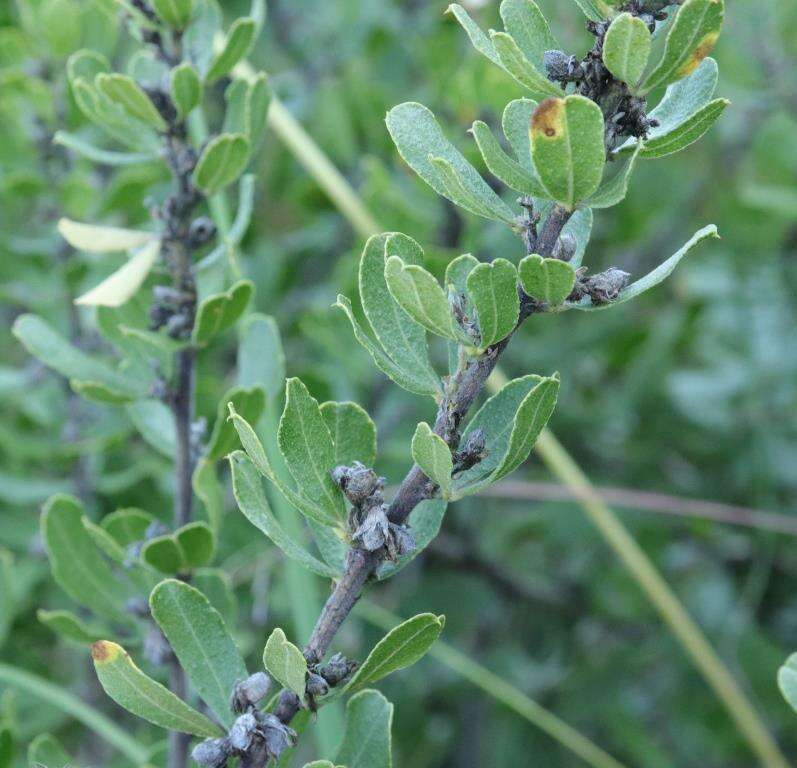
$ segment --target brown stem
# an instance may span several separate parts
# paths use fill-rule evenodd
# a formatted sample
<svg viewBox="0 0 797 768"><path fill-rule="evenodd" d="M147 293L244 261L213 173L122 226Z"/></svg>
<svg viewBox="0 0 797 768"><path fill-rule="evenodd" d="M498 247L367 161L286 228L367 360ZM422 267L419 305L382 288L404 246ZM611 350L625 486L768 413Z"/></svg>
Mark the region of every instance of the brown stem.
<svg viewBox="0 0 797 768"><path fill-rule="evenodd" d="M176 353L176 366L177 372L172 404L176 430L176 443L175 472L176 478L174 520L175 529L189 523L192 517L193 501L192 478L194 466L194 453L192 437L192 426L194 410L195 372L195 350L190 347Z"/></svg>

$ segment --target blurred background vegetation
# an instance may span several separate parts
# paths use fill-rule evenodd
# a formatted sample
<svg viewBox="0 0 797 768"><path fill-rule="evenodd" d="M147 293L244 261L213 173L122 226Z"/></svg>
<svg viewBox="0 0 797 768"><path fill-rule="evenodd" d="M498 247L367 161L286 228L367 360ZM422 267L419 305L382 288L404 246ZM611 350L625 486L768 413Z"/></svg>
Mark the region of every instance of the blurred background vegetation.
<svg viewBox="0 0 797 768"><path fill-rule="evenodd" d="M697 250L660 289L611 312L541 317L525 325L505 356L507 374L562 372L562 393L550 426L597 484L721 502L794 516L797 531L797 298L797 5L791 0L730 1L716 57L721 67L718 93L734 103L702 142L667 160L641 162L624 203L597 214L586 262L593 271L614 264L638 276L670 254L699 227L714 221L723 238ZM82 495L95 519L119 507L138 506L169 519L171 512L170 462L153 451L123 410L92 405L73 397L65 383L30 359L9 332L15 316L29 310L45 316L89 350L104 346L70 299L92 283L93 264L61 243L53 226L60 215L132 226L148 220L145 198L168 178L153 164L103 170L51 143L56 130L88 131L66 88L64 64L69 53L88 44L122 59L132 48L110 0L16 0L0 5L0 313L0 658L58 682L118 719L120 711L100 694L85 650L63 642L35 620L37 607L62 607L67 599L52 582L37 532L40 503L59 489ZM398 578L373 590L372 599L403 616L426 610L447 615L445 639L571 723L628 765L732 768L753 765L736 729L625 571L574 503L541 499L552 479L533 457L512 479L536 481L516 498L472 497L450 507L439 541ZM268 71L274 91L356 189L381 228L406 232L423 244L437 273L459 252L518 260L521 244L496 225L462 215L423 185L398 159L382 122L387 108L414 99L432 107L450 137L481 168L466 128L478 117L493 125L518 88L476 54L441 2L370 0L269 0L269 21L251 60ZM243 249L242 270L257 283L255 308L275 316L282 331L289 375L301 376L318 399L357 400L373 414L379 427L380 471L394 484L407 469L413 425L432 416L430 406L386 381L352 339L344 317L329 308L338 292L355 295L357 257L364 240L272 132L258 160L256 212ZM620 515L667 578L775 732L787 755L797 753L797 720L776 690L775 670L797 643L795 534L641 510L630 502ZM571 753L432 658L383 685L396 706L394 764L416 768L536 765L555 768L582 764ZM240 646L255 655L273 625L295 622L278 555L228 502L219 559L235 581ZM13 723L21 742L46 729L56 733L84 765L113 765L116 758L61 711L7 688L0 694L0 722ZM199 403L209 420L232 377L233 339L200 358ZM572 52L582 52L589 42L575 2L539 0L555 31ZM378 632L356 616L345 626L338 645L355 656ZM485 27L498 25L497 2L471 1L467 5ZM244 1L222 3L231 18L249 9ZM327 588L320 580L308 614Z"/></svg>

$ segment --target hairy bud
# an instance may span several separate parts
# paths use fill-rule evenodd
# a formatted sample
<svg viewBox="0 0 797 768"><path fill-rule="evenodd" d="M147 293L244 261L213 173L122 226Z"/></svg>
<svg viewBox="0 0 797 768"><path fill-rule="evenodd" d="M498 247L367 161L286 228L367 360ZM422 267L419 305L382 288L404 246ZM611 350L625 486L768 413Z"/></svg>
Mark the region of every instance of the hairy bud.
<svg viewBox="0 0 797 768"><path fill-rule="evenodd" d="M385 479L379 476L371 469L359 462L355 462L350 466L338 466L332 470L331 475L334 482L339 485L349 501L355 506L359 506L376 493L381 491L384 487Z"/></svg>
<svg viewBox="0 0 797 768"><path fill-rule="evenodd" d="M209 217L203 216L195 219L191 222L189 229L189 244L193 247L198 247L203 245L210 241L216 234L216 225Z"/></svg>
<svg viewBox="0 0 797 768"><path fill-rule="evenodd" d="M574 236L569 233L563 233L557 240L552 252L552 257L562 261L569 262L575 254L577 247L577 242Z"/></svg>
<svg viewBox="0 0 797 768"><path fill-rule="evenodd" d="M196 745L191 754L193 760L203 768L223 768L226 764L231 752L231 746L227 738L216 738L203 741Z"/></svg>
<svg viewBox="0 0 797 768"><path fill-rule="evenodd" d="M583 287L586 294L590 296L594 303L600 304L609 302L615 300L622 289L627 285L630 274L617 268L611 267L605 271L592 276L585 281Z"/></svg>
<svg viewBox="0 0 797 768"><path fill-rule="evenodd" d="M306 686L307 694L313 697L326 695L329 691L329 686L326 680L320 675L309 671Z"/></svg>
<svg viewBox="0 0 797 768"><path fill-rule="evenodd" d="M348 660L341 654L337 653L331 657L326 664L318 668L318 674L321 675L328 684L333 687L339 684L351 674L357 666L357 662Z"/></svg>
<svg viewBox="0 0 797 768"><path fill-rule="evenodd" d="M239 716L235 721L229 732L229 742L232 748L240 752L246 752L250 747L259 727L254 713L248 712Z"/></svg>
<svg viewBox="0 0 797 768"><path fill-rule="evenodd" d="M277 760L285 750L295 745L297 739L297 735L295 731L281 722L275 715L260 713L259 725L269 756Z"/></svg>
<svg viewBox="0 0 797 768"><path fill-rule="evenodd" d="M271 681L267 674L263 672L258 672L245 679L236 683L233 689L230 702L231 709L238 714L243 713L255 706L268 694L271 685Z"/></svg>
<svg viewBox="0 0 797 768"><path fill-rule="evenodd" d="M546 72L548 78L555 82L569 82L581 79L582 75L581 65L575 55L568 55L559 50L549 50L544 53L543 62Z"/></svg>

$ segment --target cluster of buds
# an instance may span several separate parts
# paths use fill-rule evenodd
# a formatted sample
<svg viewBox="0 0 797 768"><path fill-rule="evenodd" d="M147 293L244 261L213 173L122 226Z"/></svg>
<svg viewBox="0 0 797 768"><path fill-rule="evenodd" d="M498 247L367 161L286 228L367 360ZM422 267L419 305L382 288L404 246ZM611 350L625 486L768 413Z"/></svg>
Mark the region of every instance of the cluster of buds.
<svg viewBox="0 0 797 768"><path fill-rule="evenodd" d="M154 286L153 295L154 300L149 311L149 327L152 332L164 327L171 338L184 339L190 334L193 323L193 316L196 297L192 292L182 290L167 286Z"/></svg>
<svg viewBox="0 0 797 768"><path fill-rule="evenodd" d="M332 470L331 475L334 481L341 489L352 507L349 519L349 524L352 540L356 545L367 551L372 552L384 549L388 559L394 561L400 556L409 553L415 549L415 542L407 526L391 523L387 516L388 507L383 498L385 478L379 476L371 469L359 462L355 462L350 466L339 466Z"/></svg>
<svg viewBox="0 0 797 768"><path fill-rule="evenodd" d="M257 672L234 686L230 703L231 709L238 715L226 737L208 739L197 745L192 752L193 761L204 768L224 768L230 758L237 757L239 768L253 768L266 765L269 760L278 759L285 750L296 743L296 732L282 723L275 715L261 711L256 707L268 694L270 687L270 679L264 672Z"/></svg>
<svg viewBox="0 0 797 768"><path fill-rule="evenodd" d="M604 271L588 277L584 276L585 268L581 268L578 272L578 276L572 292L567 300L578 301L588 295L591 299L593 304L604 304L615 300L619 295L621 291L628 283L630 274L615 267L611 267Z"/></svg>

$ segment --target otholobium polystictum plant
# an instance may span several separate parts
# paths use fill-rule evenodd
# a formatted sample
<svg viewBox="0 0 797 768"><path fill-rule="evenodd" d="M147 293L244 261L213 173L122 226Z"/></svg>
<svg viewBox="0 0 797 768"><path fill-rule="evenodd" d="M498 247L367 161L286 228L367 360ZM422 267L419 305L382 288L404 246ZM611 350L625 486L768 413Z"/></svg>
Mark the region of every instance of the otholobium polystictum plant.
<svg viewBox="0 0 797 768"><path fill-rule="evenodd" d="M526 94L506 105L501 122L504 141L480 120L470 129L490 173L519 196L515 207L499 196L442 132L431 111L419 103L402 103L387 114L387 127L403 159L434 190L468 212L506 224L518 237L518 252L485 263L466 253L448 264L442 286L424 267L423 248L405 233L375 235L364 245L359 272L360 303L370 329L362 327L348 298L339 295L336 305L349 317L355 337L381 371L404 389L435 401L429 421L418 424L410 447L412 466L389 501L384 494L386 480L375 473L376 429L368 414L354 403L318 403L299 379L288 379L276 443L289 475L281 472L253 426L273 391L246 385L225 396L213 433L205 443L194 419L191 393L194 359L214 336L240 318L253 287L245 281L232 282L235 246L246 226L252 183L242 181L238 219L211 254L198 261L193 256L218 234L200 208L241 174L258 139L268 98L264 78L234 79L228 87L224 134L199 142L187 128L207 86L227 75L249 49L263 12L236 21L214 49L220 19L213 0L138 0L130 4L144 51L128 75L113 73L102 58L84 51L69 62L74 96L91 119L134 151L162 155L172 172L173 191L153 208L153 230L140 233L63 221L62 232L77 249L132 251L123 267L78 300L98 307L98 324L123 355L123 372L65 347L55 331L32 316L20 319L16 332L32 352L70 378L74 389L87 397L124 405L150 423L171 410L177 483L174 528L162 531L146 513L118 511L94 526L84 518L74 499L52 499L44 513L43 528L56 579L77 600L88 579L97 590L90 603L98 614L126 627L125 638L144 641L142 655L152 661L176 659L171 691L141 671L120 645L103 639L92 647L97 673L106 692L126 709L170 731L201 737L192 754L201 766L263 766L293 745L310 712L347 695L347 721L336 763L355 768L390 766L391 705L369 685L423 657L443 629L443 617L423 613L394 628L361 663L330 652L338 631L368 582L394 576L437 535L448 502L479 492L523 463L555 407L559 376L530 374L510 381L471 413L516 329L537 314L610 309L660 283L698 242L717 233L708 225L648 275L634 281L618 268L592 273L583 264L594 212L622 201L637 162L668 156L699 139L728 104L713 98L718 67L708 56L720 32L723 0L578 1L595 44L582 56L563 52L533 0L504 0L499 8L506 30L484 33L459 5L449 7L477 50L517 82ZM335 585L303 651L276 628L264 645L264 671L247 670L226 624L218 594L225 577L206 567L213 555L219 491L213 463L228 453L236 502L246 517L289 557ZM318 556L286 532L269 508L262 477L308 521ZM138 327L121 309L153 273L149 328ZM275 331L267 319L250 315L242 350L275 349ZM448 348L448 371L442 377L429 360L429 334ZM197 495L206 502L208 522L192 521L190 476ZM205 715L184 702L183 674L208 709ZM172 742L172 766L185 764L176 740ZM93 637L66 613L58 621ZM134 596L152 588L147 605ZM156 584L155 574L180 575ZM244 451L233 450L236 431Z"/></svg>

